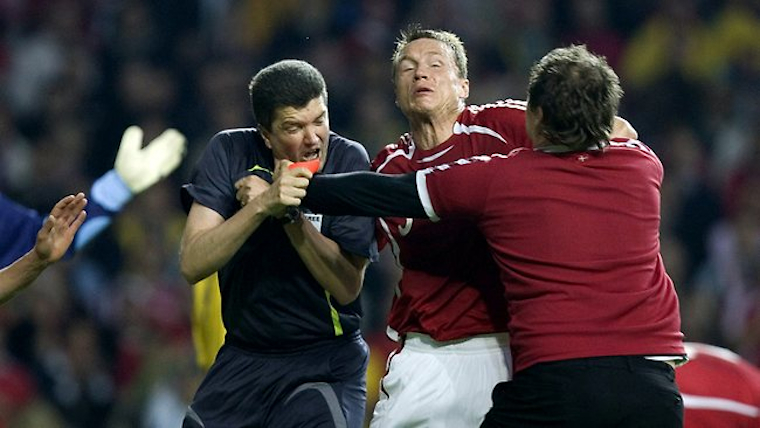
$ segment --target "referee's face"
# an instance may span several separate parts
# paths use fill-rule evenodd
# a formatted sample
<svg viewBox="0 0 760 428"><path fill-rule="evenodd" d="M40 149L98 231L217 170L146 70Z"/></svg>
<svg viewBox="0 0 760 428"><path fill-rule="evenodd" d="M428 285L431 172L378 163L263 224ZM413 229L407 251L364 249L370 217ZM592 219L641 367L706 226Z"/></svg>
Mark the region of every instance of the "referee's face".
<svg viewBox="0 0 760 428"><path fill-rule="evenodd" d="M295 162L299 162L320 159L321 167L324 166L329 138L329 121L327 107L322 97L313 98L304 108L286 107L277 109L274 115L271 132L262 129L262 134L268 147L272 150L275 159L285 159Z"/></svg>

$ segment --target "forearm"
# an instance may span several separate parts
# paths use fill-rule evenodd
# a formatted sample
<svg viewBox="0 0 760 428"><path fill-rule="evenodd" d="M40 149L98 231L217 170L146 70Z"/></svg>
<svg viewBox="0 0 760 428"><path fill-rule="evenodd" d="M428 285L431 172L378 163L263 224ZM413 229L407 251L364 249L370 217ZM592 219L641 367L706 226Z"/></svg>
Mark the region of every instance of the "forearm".
<svg viewBox="0 0 760 428"><path fill-rule="evenodd" d="M180 254L180 265L181 271L188 283L193 284L207 277L227 264L253 232L255 232L267 217L261 208L260 204L254 202L244 207L234 215L216 226L194 233L187 234L183 237ZM188 222L190 223L192 216L192 212Z"/></svg>
<svg viewBox="0 0 760 428"><path fill-rule="evenodd" d="M87 219L78 232L69 253L80 250L112 223L113 217L120 212L134 197L130 190L113 168L95 181L90 190Z"/></svg>
<svg viewBox="0 0 760 428"><path fill-rule="evenodd" d="M31 284L50 263L39 258L34 248L10 265L0 271L0 305L10 299L17 293Z"/></svg>
<svg viewBox="0 0 760 428"><path fill-rule="evenodd" d="M317 175L312 178L303 201L303 205L317 212L334 215L350 215L376 217L397 217L428 218L418 195L414 173L399 175L391 175L368 172L355 172L340 174Z"/></svg>
<svg viewBox="0 0 760 428"><path fill-rule="evenodd" d="M361 290L368 261L363 258L343 252L336 242L324 236L309 222L302 219L294 223L285 225L284 229L291 243L310 272L323 288L327 291L342 305L349 304L357 298Z"/></svg>

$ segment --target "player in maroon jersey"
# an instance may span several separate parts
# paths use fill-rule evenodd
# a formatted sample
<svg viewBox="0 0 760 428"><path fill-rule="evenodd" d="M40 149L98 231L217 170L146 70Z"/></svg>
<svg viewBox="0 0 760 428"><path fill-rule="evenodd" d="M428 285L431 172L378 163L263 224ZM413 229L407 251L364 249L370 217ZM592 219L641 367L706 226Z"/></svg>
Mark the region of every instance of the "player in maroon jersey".
<svg viewBox="0 0 760 428"><path fill-rule="evenodd" d="M313 178L303 202L308 206L350 214L421 217L432 219L466 219L474 224L487 241L498 266L509 307L509 329L516 370L513 381L498 384L493 393L493 405L482 426L532 427L683 426L683 403L674 379L674 368L684 357L677 296L659 254L660 187L663 173L661 162L649 148L636 140L608 140L622 93L617 76L603 59L588 52L582 45L551 51L532 68L525 125L536 149L520 148L506 155L479 156L401 176L373 175L369 173Z"/></svg>
<svg viewBox="0 0 760 428"><path fill-rule="evenodd" d="M489 255L487 244L472 223L453 219L435 223L425 219L387 217L378 219L378 242L389 245L403 270L388 317L388 336L400 344L389 360L371 422L371 428L417 425L455 428L479 426L489 408L491 391L497 383L511 377L511 356L508 345L506 304L495 265ZM410 131L380 152L372 163L372 170L389 174L404 174L479 154L508 153L515 148L530 145L524 124L525 102L505 100L482 106L466 106L469 88L466 52L461 40L450 32L411 27L402 32L393 55L393 77L397 105L407 119Z"/></svg>
<svg viewBox="0 0 760 428"><path fill-rule="evenodd" d="M684 428L754 428L760 426L760 369L752 365L735 353L727 349L700 343L685 343L689 363L676 369L676 381L683 396L685 412Z"/></svg>

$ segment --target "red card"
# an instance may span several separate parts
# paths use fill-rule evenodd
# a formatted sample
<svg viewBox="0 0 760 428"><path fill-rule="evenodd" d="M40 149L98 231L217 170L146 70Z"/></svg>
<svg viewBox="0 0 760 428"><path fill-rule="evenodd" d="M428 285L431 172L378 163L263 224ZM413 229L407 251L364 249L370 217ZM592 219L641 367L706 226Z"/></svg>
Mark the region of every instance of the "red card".
<svg viewBox="0 0 760 428"><path fill-rule="evenodd" d="M318 159L313 159L315 160L301 162L297 162L290 165L289 168L290 169L301 167L303 167L307 169L312 172L312 174L316 173L319 168L320 164L320 160Z"/></svg>

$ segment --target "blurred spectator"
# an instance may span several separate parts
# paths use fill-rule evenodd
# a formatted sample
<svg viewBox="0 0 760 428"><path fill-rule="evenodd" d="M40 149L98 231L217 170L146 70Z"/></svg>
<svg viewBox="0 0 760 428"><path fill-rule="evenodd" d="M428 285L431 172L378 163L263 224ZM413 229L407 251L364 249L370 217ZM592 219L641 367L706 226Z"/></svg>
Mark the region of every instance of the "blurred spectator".
<svg viewBox="0 0 760 428"><path fill-rule="evenodd" d="M668 213L662 224L662 233L666 235L671 234L682 243L686 255L684 278L685 283L679 284L685 293L692 276L705 259L707 232L721 215L721 200L713 183L708 181L708 164L709 160L706 145L689 126L675 126L662 136L661 146L659 150L655 149L660 155L666 171L666 179L663 184L663 210Z"/></svg>
<svg viewBox="0 0 760 428"><path fill-rule="evenodd" d="M8 106L0 100L0 185L6 194L15 199L28 185L33 176L33 169L32 165L34 158L29 141L21 132Z"/></svg>
<svg viewBox="0 0 760 428"><path fill-rule="evenodd" d="M618 69L619 58L624 44L622 35L617 28L612 25L608 2L603 0L573 0L573 2L563 2L570 10L571 23L568 30L561 37L561 41L565 44L586 44L590 50L606 57L607 61L614 69Z"/></svg>
<svg viewBox="0 0 760 428"><path fill-rule="evenodd" d="M753 364L760 364L760 262L760 194L760 176L756 173L742 184L737 194L736 204L729 217L717 224L710 234L710 252L709 267L720 293L720 309L718 313L722 338L731 348Z"/></svg>

